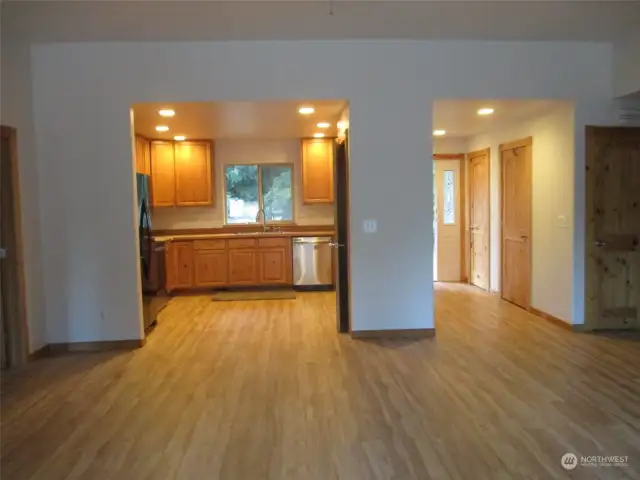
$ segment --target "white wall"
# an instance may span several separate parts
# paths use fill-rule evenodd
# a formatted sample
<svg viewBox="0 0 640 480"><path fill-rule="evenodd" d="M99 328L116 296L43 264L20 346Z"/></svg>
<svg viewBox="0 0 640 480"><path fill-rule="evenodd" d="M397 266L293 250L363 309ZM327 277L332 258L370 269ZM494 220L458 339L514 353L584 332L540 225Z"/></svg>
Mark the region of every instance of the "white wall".
<svg viewBox="0 0 640 480"><path fill-rule="evenodd" d="M501 175L499 145L513 140L533 136L532 184L532 306L572 323L573 242L574 230L573 220L574 200L574 116L573 105L561 104L556 108L536 118L470 138L469 151L491 147L490 196L491 224L491 290L496 291L500 288L500 181ZM560 217L565 217L566 224L561 226Z"/></svg>
<svg viewBox="0 0 640 480"><path fill-rule="evenodd" d="M32 110L30 50L27 44L12 41L3 38L1 46L1 89L0 93L1 103L0 119L2 124L17 128L17 143L22 216L24 268L26 289L27 319L29 334L29 352L35 351L47 342L42 271L38 176L36 164L34 124Z"/></svg>
<svg viewBox="0 0 640 480"><path fill-rule="evenodd" d="M467 153L467 147L468 139L463 137L448 138L446 137L434 137L432 141L433 154L444 154L448 153L450 154ZM425 134L427 135L430 133L426 132Z"/></svg>
<svg viewBox="0 0 640 480"><path fill-rule="evenodd" d="M614 54L615 82L614 87L616 96L623 96L635 93L640 91L640 29L625 38L615 45Z"/></svg>
<svg viewBox="0 0 640 480"><path fill-rule="evenodd" d="M301 175L301 139L293 139L289 140L215 140L214 156L215 164L213 171L215 186L215 201L213 206L209 207L167 208L156 208L153 212L153 229L213 228L222 226L225 221L224 208L224 165L242 163L292 163L294 170L294 222L299 225L333 225L334 209L333 204L317 205L304 204L302 200Z"/></svg>
<svg viewBox="0 0 640 480"><path fill-rule="evenodd" d="M576 101L576 125L609 119L612 90L612 47L594 43L440 42L398 41L298 41L292 42L149 43L61 44L34 46L32 59L38 174L40 181L40 216L49 341L75 341L138 338L140 334L135 235L133 167L128 116L129 107L133 102L263 100L314 98L346 98L350 103L350 120L352 317L354 330L418 328L433 328L432 253L432 209L423 207L432 203L431 136L431 106L437 98L556 98ZM361 227L363 219L377 218L378 233L364 234ZM584 241L584 220L574 232L574 247ZM574 310L581 308L583 291L574 291ZM573 285L584 282L583 271L574 270ZM583 193L584 175L576 172L578 194ZM576 142L584 142L584 135L575 134Z"/></svg>

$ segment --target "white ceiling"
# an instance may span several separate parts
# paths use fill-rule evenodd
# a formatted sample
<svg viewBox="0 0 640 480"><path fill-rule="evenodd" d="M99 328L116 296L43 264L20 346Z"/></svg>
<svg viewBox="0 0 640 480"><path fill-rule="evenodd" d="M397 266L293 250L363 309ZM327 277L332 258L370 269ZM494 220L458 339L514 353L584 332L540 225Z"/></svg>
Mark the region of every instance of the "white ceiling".
<svg viewBox="0 0 640 480"><path fill-rule="evenodd" d="M15 37L23 37L35 42L68 41L177 41L251 39L369 39L374 38L431 39L557 40L614 41L640 25L640 1L595 0L591 1L542 1L536 0L498 1L360 0L312 0L152 1L98 1L94 0L60 1L6 1L2 2L2 41Z"/></svg>
<svg viewBox="0 0 640 480"><path fill-rule="evenodd" d="M337 123L341 114L347 105L347 101L337 100L254 102L153 103L137 104L133 106L135 132L150 138L161 139L171 139L175 135L184 135L189 139L234 139L242 138L265 139L278 139L311 137L315 133L325 133L328 137L338 135ZM301 115L297 110L302 106L314 106L315 112L310 115ZM157 111L164 109L172 109L176 112L174 117L168 118L161 117ZM165 133L155 131L156 125L167 125L171 129ZM318 122L329 122L332 127L324 129L316 127Z"/></svg>
<svg viewBox="0 0 640 480"><path fill-rule="evenodd" d="M494 100L488 99L482 100L453 99L449 100L442 100L434 102L433 117L433 128L446 130L445 138L466 137L483 133L497 128L526 120L542 114L562 104L563 102L547 100ZM477 114L478 109L487 107L495 109L493 114L484 116Z"/></svg>

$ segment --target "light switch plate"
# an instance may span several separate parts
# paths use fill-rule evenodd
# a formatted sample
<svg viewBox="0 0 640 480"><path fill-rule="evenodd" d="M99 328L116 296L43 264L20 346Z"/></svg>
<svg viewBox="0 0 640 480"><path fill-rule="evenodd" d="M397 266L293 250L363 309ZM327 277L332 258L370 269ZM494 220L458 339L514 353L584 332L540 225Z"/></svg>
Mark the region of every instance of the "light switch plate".
<svg viewBox="0 0 640 480"><path fill-rule="evenodd" d="M564 215L558 215L557 220L557 226L560 228L568 228L568 224L567 217Z"/></svg>
<svg viewBox="0 0 640 480"><path fill-rule="evenodd" d="M363 221L363 228L365 233L375 233L377 230L377 220L373 219L368 219Z"/></svg>

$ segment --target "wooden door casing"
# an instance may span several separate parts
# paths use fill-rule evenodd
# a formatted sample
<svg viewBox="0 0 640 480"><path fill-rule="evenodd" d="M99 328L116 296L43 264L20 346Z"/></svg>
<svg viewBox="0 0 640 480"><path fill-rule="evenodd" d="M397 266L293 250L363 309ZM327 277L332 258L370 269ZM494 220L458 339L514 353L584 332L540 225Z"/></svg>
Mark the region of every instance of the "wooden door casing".
<svg viewBox="0 0 640 480"><path fill-rule="evenodd" d="M502 225L501 246L501 297L510 302L527 309L531 307L531 288L532 216L532 137L500 145L501 173L501 221Z"/></svg>
<svg viewBox="0 0 640 480"><path fill-rule="evenodd" d="M0 126L0 138L1 142L0 155L0 229L1 245L5 250L6 257L0 261L0 296L3 350L2 367L17 367L27 362L29 343L29 331L27 321L26 288L24 272L24 259L21 208L21 202L17 142L17 130L11 127Z"/></svg>
<svg viewBox="0 0 640 480"><path fill-rule="evenodd" d="M586 206L585 323L586 329L635 329L640 328L640 157L640 127L586 127Z"/></svg>
<svg viewBox="0 0 640 480"><path fill-rule="evenodd" d="M470 241L469 268L469 283L488 291L490 287L490 148L469 153L469 237Z"/></svg>
<svg viewBox="0 0 640 480"><path fill-rule="evenodd" d="M202 141L182 141L175 143L174 149L175 161L175 201L177 206L199 206L212 205L213 201L212 189L211 158L211 147L210 142Z"/></svg>
<svg viewBox="0 0 640 480"><path fill-rule="evenodd" d="M155 140L151 142L151 198L152 206L159 207L174 206L176 201L175 174L175 168L174 149L173 142L167 141L159 141Z"/></svg>
<svg viewBox="0 0 640 480"><path fill-rule="evenodd" d="M245 249L230 249L228 254L229 270L229 285L249 286L258 284L259 279L257 265L257 249L247 248Z"/></svg>
<svg viewBox="0 0 640 480"><path fill-rule="evenodd" d="M194 274L196 287L209 287L226 286L228 282L228 256L226 250L195 250L193 255L194 261Z"/></svg>

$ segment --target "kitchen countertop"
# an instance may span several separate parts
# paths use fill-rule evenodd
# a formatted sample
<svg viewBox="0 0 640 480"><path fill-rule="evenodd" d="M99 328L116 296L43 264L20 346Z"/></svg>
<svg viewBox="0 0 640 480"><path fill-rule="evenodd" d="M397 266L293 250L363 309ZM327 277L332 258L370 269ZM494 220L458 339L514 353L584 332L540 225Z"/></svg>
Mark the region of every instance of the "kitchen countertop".
<svg viewBox="0 0 640 480"><path fill-rule="evenodd" d="M264 233L260 232L242 233L218 233L188 234L160 235L153 235L152 239L157 242L201 240L216 239L260 238L274 238L283 237L287 238L294 237L330 236L334 236L335 231L304 231L268 232Z"/></svg>

